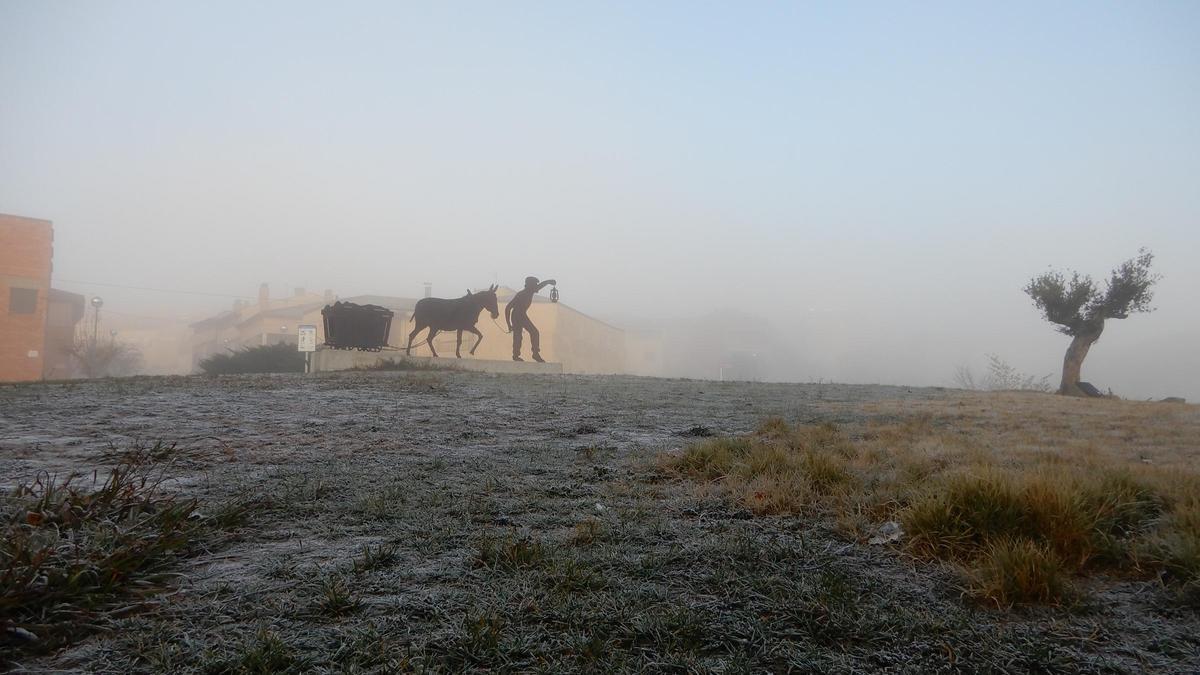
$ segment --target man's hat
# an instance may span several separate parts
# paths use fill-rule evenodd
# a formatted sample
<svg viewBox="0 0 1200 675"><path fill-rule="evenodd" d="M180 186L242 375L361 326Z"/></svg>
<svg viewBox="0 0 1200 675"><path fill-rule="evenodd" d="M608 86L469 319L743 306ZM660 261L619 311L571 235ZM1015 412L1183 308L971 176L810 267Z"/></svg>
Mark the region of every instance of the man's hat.
<svg viewBox="0 0 1200 675"><path fill-rule="evenodd" d="M539 284L539 279L533 276L529 276L525 278L525 287L535 286Z"/></svg>

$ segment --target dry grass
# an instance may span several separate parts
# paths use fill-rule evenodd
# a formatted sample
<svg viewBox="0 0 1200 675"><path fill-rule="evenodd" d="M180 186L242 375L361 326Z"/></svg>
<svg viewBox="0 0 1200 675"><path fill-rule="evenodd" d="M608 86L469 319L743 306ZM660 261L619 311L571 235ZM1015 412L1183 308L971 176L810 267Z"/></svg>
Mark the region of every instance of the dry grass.
<svg viewBox="0 0 1200 675"><path fill-rule="evenodd" d="M1200 476L1189 467L1199 453L1200 418L1190 406L1101 401L1099 413L1075 401L1051 396L1005 394L970 397L968 401L922 403L904 421L839 428L826 424L791 427L781 419L769 419L748 436L706 439L662 459L664 467L715 487L757 515L827 515L844 530L864 540L884 521L903 523L906 550L920 558L948 560L964 567L964 577L973 593L1000 604L1060 601L1072 595L1071 579L1099 572L1159 578L1188 597L1200 596Z"/></svg>
<svg viewBox="0 0 1200 675"><path fill-rule="evenodd" d="M88 484L75 475L62 480L43 474L31 483L19 485L3 502L5 523L0 552L0 626L27 638L18 646L37 650L52 648L117 614L130 611L130 601L160 589L166 567L176 558L192 549L210 522L195 515L195 500L180 500L160 490L160 480L147 464L123 463L113 469L106 479ZM121 598L127 601L123 609L113 603Z"/></svg>

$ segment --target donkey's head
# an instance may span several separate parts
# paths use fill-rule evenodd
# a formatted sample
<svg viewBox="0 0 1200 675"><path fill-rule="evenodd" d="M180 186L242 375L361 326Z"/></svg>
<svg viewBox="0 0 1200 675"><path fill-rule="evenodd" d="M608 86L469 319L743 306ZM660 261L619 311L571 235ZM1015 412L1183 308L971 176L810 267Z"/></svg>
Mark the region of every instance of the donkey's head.
<svg viewBox="0 0 1200 675"><path fill-rule="evenodd" d="M468 296L475 302L477 307L488 310L493 320L498 318L499 314L497 302L497 285L492 285L487 290L473 293L468 290Z"/></svg>

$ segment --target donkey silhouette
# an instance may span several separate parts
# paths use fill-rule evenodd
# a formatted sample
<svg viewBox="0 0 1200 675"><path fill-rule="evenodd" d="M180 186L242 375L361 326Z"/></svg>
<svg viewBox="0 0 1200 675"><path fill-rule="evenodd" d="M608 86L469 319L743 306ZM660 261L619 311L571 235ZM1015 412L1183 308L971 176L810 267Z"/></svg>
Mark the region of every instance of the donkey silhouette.
<svg viewBox="0 0 1200 675"><path fill-rule="evenodd" d="M468 353L473 355L482 340L482 333L475 328L480 312L487 308L494 320L499 316L496 291L499 286L493 285L485 291L472 293L469 289L464 297L454 299L432 298L423 298L416 303L412 319L416 325L409 335L406 355L410 354L414 338L427 327L429 331L426 341L434 357L438 356L432 342L439 331L457 331L456 357L461 358L460 352L463 332L467 331L477 336L477 341Z"/></svg>

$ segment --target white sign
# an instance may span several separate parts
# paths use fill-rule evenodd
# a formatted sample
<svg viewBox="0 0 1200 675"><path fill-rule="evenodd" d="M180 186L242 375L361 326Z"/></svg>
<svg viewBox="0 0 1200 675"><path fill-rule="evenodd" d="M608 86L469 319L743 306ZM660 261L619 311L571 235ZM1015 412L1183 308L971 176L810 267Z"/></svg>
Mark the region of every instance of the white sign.
<svg viewBox="0 0 1200 675"><path fill-rule="evenodd" d="M300 325L298 328L298 351L303 352L315 352L317 345L317 331L315 325Z"/></svg>

